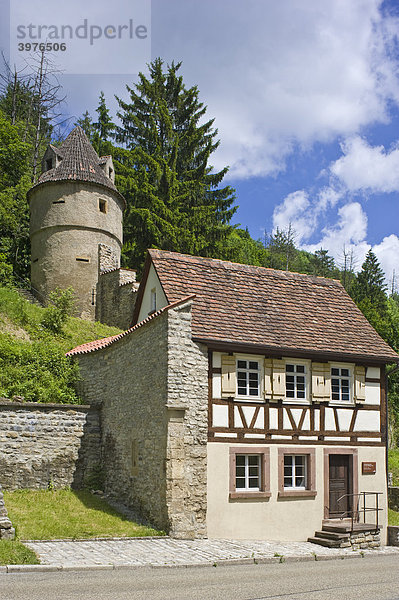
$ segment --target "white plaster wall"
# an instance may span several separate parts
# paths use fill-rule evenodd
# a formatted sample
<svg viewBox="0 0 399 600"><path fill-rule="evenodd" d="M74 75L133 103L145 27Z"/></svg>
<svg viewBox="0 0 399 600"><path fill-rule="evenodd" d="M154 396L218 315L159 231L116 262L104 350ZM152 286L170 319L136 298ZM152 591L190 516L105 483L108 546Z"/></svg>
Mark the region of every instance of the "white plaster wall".
<svg viewBox="0 0 399 600"><path fill-rule="evenodd" d="M153 265L151 264L144 292L141 306L139 314L138 321L139 322L146 318L151 312L151 290L155 289L156 291L157 304L156 311L168 305L168 302L160 282L159 278Z"/></svg>
<svg viewBox="0 0 399 600"><path fill-rule="evenodd" d="M229 499L229 447L237 444L208 442L208 464L207 491L208 495L207 528L209 538L242 539L261 539L275 541L304 541L321 528L324 515L324 446L316 446L316 483L317 495L313 498L278 498L278 448L280 444L270 445L270 465L271 497L267 499ZM379 518L384 527L382 535L383 541L386 530L386 510L385 447L358 447L358 469L359 491L382 491L381 506L384 510ZM361 476L361 464L364 460L377 462L377 474ZM251 453L251 445L241 444L243 452ZM282 442L281 447L287 447ZM345 454L344 447L341 454ZM306 449L305 445L300 447Z"/></svg>

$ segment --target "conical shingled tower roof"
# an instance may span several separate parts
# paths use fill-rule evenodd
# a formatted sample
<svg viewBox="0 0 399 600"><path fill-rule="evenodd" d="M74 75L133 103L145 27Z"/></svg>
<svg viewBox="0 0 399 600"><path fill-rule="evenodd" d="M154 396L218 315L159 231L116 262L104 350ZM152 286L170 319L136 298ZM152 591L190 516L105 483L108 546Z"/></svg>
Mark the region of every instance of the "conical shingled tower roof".
<svg viewBox="0 0 399 600"><path fill-rule="evenodd" d="M91 182L110 189L123 198L119 193L115 185L105 174L101 166L101 160L92 146L89 140L81 127L76 126L57 150L57 154L62 158L58 166L45 172L40 176L38 181L31 189L48 182L67 181L75 180Z"/></svg>

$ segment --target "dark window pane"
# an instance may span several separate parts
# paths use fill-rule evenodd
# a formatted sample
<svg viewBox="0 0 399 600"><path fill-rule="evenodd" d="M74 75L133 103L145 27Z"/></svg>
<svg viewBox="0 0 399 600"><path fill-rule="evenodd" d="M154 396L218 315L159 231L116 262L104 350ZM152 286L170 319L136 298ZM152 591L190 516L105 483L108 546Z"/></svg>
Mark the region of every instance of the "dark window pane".
<svg viewBox="0 0 399 600"><path fill-rule="evenodd" d="M295 366L290 364L287 364L286 367L286 371L289 372L294 372L295 370Z"/></svg>
<svg viewBox="0 0 399 600"><path fill-rule="evenodd" d="M286 378L286 382L289 383L294 383L295 381L295 377L293 376L287 375Z"/></svg>
<svg viewBox="0 0 399 600"><path fill-rule="evenodd" d="M348 377L349 375L349 370L347 369L341 369L341 375L344 377Z"/></svg>
<svg viewBox="0 0 399 600"><path fill-rule="evenodd" d="M248 461L249 465L258 465L259 463L259 457L254 455L255 456L250 456L248 457Z"/></svg>
<svg viewBox="0 0 399 600"><path fill-rule="evenodd" d="M238 389L238 394L241 395L246 395L246 388L240 387Z"/></svg>
<svg viewBox="0 0 399 600"><path fill-rule="evenodd" d="M242 360L238 360L237 363L238 368L243 368L243 369L247 368L247 361Z"/></svg>
<svg viewBox="0 0 399 600"><path fill-rule="evenodd" d="M258 381L258 373L250 372L249 375L249 380L252 381Z"/></svg>
<svg viewBox="0 0 399 600"><path fill-rule="evenodd" d="M250 361L249 364L249 369L256 370L258 370L258 362L252 361Z"/></svg>
<svg viewBox="0 0 399 600"><path fill-rule="evenodd" d="M258 478L254 478L256 479L250 479L249 482L249 488L257 488L259 487Z"/></svg>
<svg viewBox="0 0 399 600"><path fill-rule="evenodd" d="M258 394L258 389L256 388L251 388L249 391L249 395L253 396L257 396Z"/></svg>
<svg viewBox="0 0 399 600"><path fill-rule="evenodd" d="M334 393L332 393L332 399L334 400L338 400L340 399L339 392L338 394Z"/></svg>
<svg viewBox="0 0 399 600"><path fill-rule="evenodd" d="M240 478L236 478L236 489L245 488L245 479Z"/></svg>
<svg viewBox="0 0 399 600"><path fill-rule="evenodd" d="M339 369L337 368L332 368L331 370L331 374L337 376L339 376L340 372L339 374Z"/></svg>
<svg viewBox="0 0 399 600"><path fill-rule="evenodd" d="M303 399L301 398L305 398L305 392L299 391L297 393L297 397Z"/></svg>
<svg viewBox="0 0 399 600"><path fill-rule="evenodd" d="M237 466L241 466L245 465L245 456L243 455L236 455L236 464Z"/></svg>
<svg viewBox="0 0 399 600"><path fill-rule="evenodd" d="M304 365L297 365L296 369L298 373L303 373L305 372L305 368Z"/></svg>

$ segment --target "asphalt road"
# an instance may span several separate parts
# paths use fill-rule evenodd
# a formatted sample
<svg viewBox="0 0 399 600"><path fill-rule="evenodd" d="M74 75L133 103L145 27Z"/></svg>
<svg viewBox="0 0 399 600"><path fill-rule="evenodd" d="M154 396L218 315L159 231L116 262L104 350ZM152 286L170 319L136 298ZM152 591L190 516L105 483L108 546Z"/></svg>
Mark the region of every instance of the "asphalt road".
<svg viewBox="0 0 399 600"><path fill-rule="evenodd" d="M181 600L358 600L399 600L399 556L377 556L372 557L340 560L257 565L236 565L212 567L152 569L146 568L120 569L111 571L103 570L40 573L0 574L0 600Z"/></svg>

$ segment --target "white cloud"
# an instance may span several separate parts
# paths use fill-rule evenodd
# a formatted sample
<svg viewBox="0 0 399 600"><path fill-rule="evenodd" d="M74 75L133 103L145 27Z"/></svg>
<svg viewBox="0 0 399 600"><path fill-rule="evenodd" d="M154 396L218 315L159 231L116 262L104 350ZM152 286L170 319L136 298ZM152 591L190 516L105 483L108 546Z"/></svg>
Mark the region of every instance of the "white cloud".
<svg viewBox="0 0 399 600"><path fill-rule="evenodd" d="M399 276L399 240L398 236L391 234L383 239L381 243L373 246L373 251L376 255L386 275L388 281L392 279L393 271L397 279Z"/></svg>
<svg viewBox="0 0 399 600"><path fill-rule="evenodd" d="M314 220L308 218L309 209L311 205L307 193L302 190L289 194L280 205L276 206L273 215L273 228L286 229L291 225L295 231L297 243L300 243L305 239L309 238L313 231L314 227Z"/></svg>
<svg viewBox="0 0 399 600"><path fill-rule="evenodd" d="M344 155L336 161L330 165L330 170L346 187L350 191L369 190L373 192L388 192L399 191L399 147L395 147L387 152L383 146L370 146L367 141L357 136L355 136L345 141L341 146Z"/></svg>
<svg viewBox="0 0 399 600"><path fill-rule="evenodd" d="M347 252L353 251L359 269L365 255L370 248L366 240L367 230L367 216L358 202L349 202L338 209L338 220L336 224L331 227L327 227L322 230L322 236L319 242L312 244L301 246L306 250L313 252L318 249L322 248L328 250L329 254L334 257L339 265L342 258L344 247Z"/></svg>
<svg viewBox="0 0 399 600"><path fill-rule="evenodd" d="M396 32L389 17L382 18L379 12L380 0L335 0L331 2L299 2L292 0L281 2L266 2L234 0L216 2L153 2L153 22L163 22L153 32L154 52L169 60L182 58L186 82L197 84L211 116L215 116L222 143L214 162L217 168L230 163L230 176L243 177L274 174L284 169L285 160L296 143L309 148L315 141L328 142L338 136L351 136L367 124L388 121L387 104L390 100L399 101L399 93L394 61L387 49Z"/></svg>

